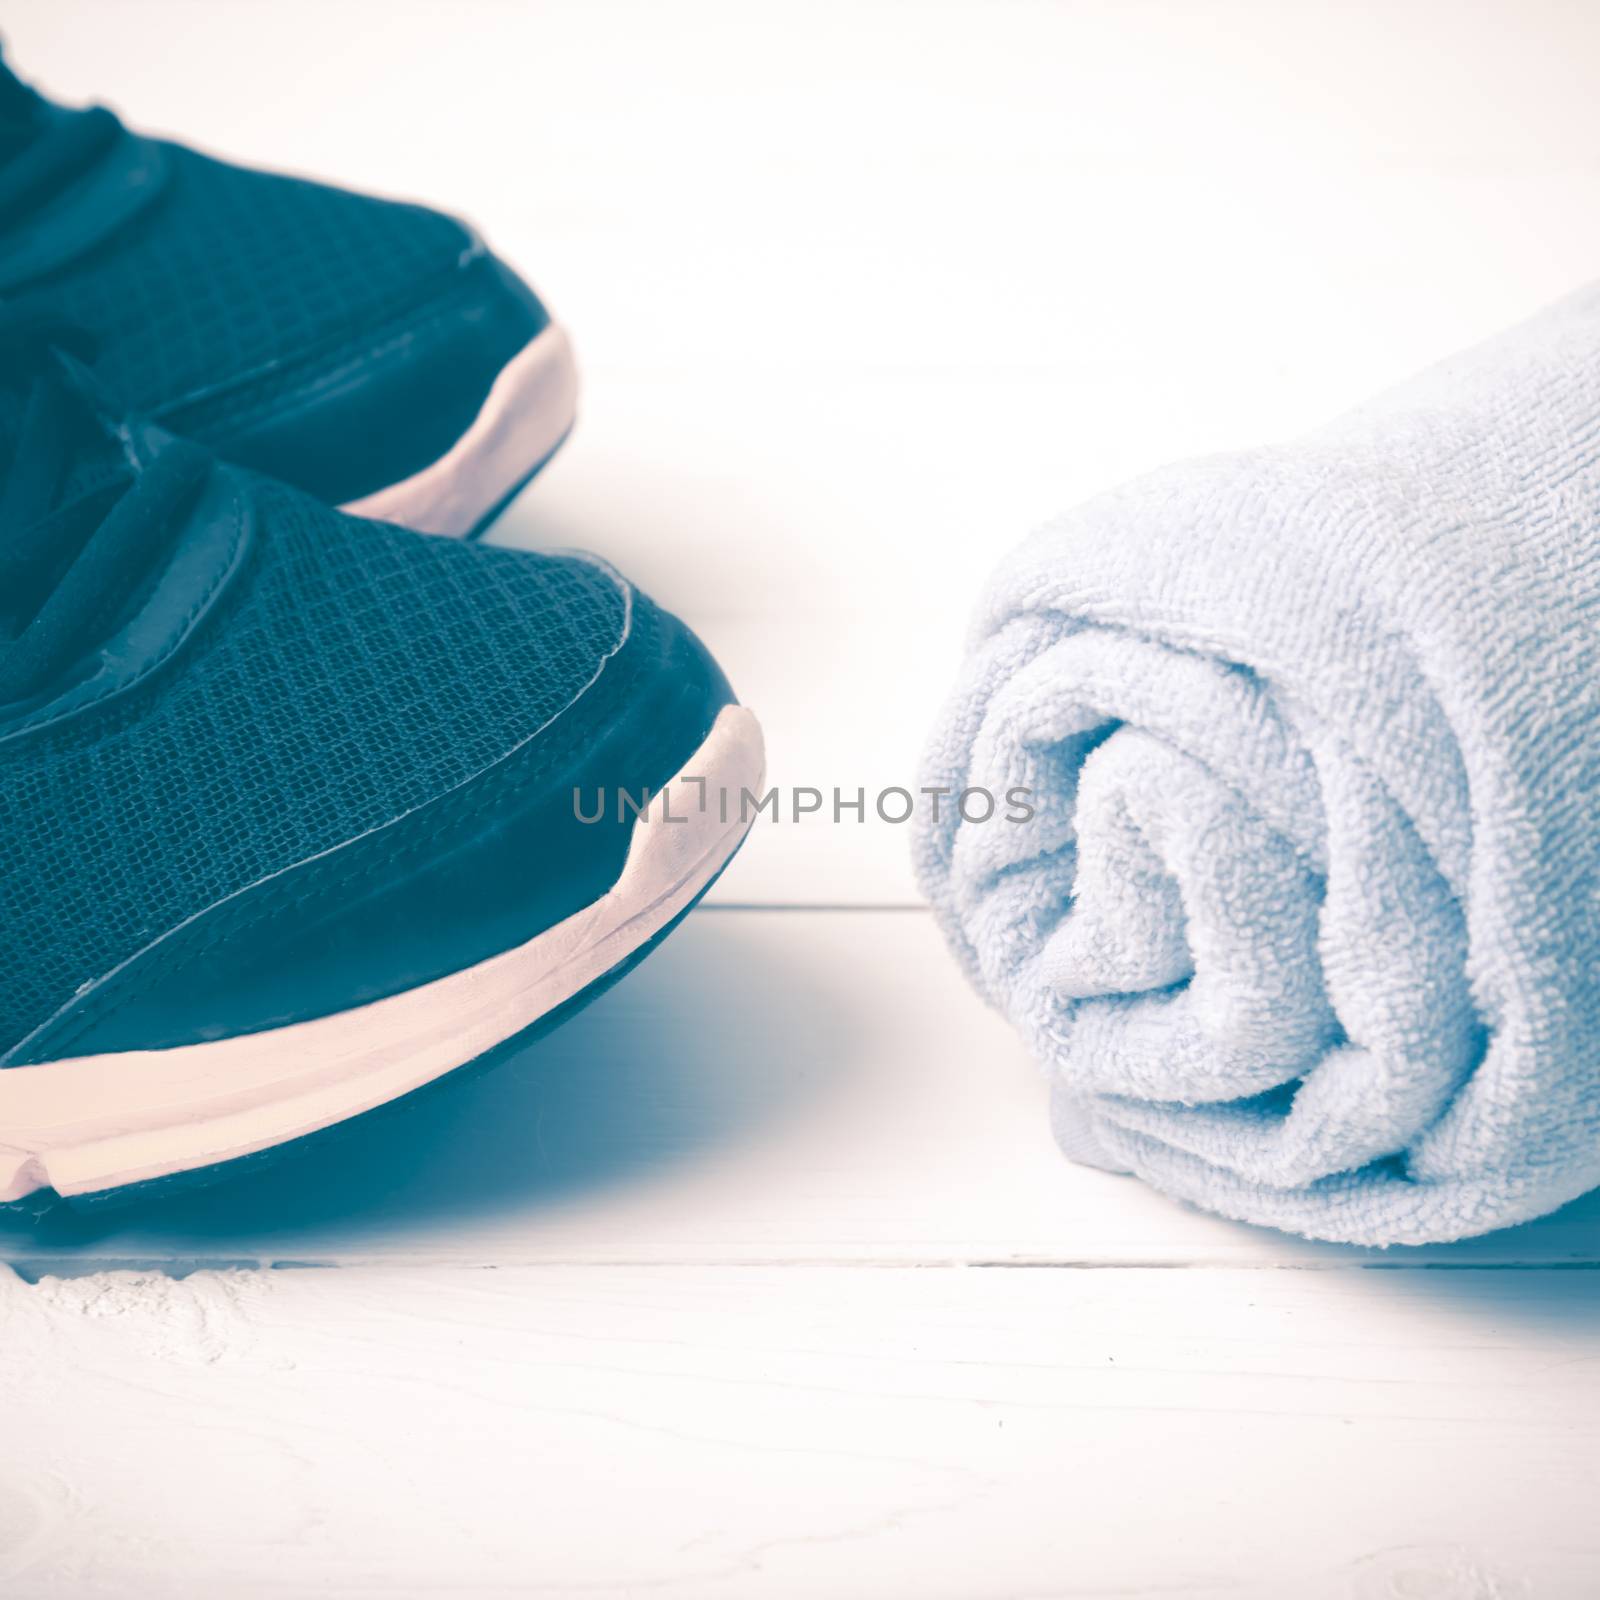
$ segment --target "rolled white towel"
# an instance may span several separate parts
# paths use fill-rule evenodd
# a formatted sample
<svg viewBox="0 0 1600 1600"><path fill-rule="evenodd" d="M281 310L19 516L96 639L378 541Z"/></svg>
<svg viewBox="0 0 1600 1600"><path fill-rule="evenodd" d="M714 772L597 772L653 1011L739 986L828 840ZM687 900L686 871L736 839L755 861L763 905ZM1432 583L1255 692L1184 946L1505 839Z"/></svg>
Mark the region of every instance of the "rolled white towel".
<svg viewBox="0 0 1600 1600"><path fill-rule="evenodd" d="M950 805L918 816L918 872L954 950L981 991L1013 1020L1055 1080L1057 1129L1074 1155L1134 1171L1159 1188L1225 1214L1318 1237L1376 1244L1452 1239L1538 1216L1600 1182L1600 285L1296 443L1171 467L1104 496L1039 531L1002 564L979 611L968 661L934 738L924 781L931 787L1033 790L1032 820L965 823Z"/></svg>

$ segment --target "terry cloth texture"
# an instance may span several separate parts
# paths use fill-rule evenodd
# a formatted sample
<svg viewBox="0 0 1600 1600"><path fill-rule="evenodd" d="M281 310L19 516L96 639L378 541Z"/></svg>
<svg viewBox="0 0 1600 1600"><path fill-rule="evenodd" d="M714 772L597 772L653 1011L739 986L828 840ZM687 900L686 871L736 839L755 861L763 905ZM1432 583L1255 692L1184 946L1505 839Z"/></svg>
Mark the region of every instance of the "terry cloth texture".
<svg viewBox="0 0 1600 1600"><path fill-rule="evenodd" d="M982 601L966 666L933 740L926 784L1034 792L1032 821L965 823L951 804L920 813L918 870L952 947L983 994L1015 1023L1052 1077L1063 1145L1212 1211L1321 1238L1376 1245L1457 1239L1543 1214L1600 1183L1600 285L1295 443L1171 467L1106 495L1037 532L1002 564Z"/></svg>

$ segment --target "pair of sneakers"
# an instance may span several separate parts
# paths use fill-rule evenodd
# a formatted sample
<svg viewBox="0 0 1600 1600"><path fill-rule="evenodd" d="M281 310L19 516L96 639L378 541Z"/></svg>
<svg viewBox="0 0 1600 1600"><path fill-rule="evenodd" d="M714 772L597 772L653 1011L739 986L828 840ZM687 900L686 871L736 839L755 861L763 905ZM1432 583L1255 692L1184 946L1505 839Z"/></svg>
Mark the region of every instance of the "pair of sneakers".
<svg viewBox="0 0 1600 1600"><path fill-rule="evenodd" d="M742 791L761 782L761 733L695 635L598 559L484 547L473 536L556 449L572 423L577 383L567 339L532 292L462 224L431 211L232 166L128 130L106 109L66 110L34 92L0 64L0 1202L47 1187L78 1202L201 1177L369 1111L565 1014L639 958L703 894L743 839Z"/></svg>

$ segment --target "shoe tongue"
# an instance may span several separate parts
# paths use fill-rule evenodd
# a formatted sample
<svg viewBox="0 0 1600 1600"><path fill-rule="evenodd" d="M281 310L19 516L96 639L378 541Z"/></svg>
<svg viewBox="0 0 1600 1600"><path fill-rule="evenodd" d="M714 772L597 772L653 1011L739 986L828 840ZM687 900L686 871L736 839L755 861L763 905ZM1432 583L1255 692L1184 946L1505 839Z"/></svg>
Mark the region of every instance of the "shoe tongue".
<svg viewBox="0 0 1600 1600"><path fill-rule="evenodd" d="M38 135L43 124L46 110L45 102L13 73L0 57L0 166L17 155Z"/></svg>
<svg viewBox="0 0 1600 1600"><path fill-rule="evenodd" d="M66 505L132 474L126 447L112 430L86 419L84 426L74 429L72 451L55 485L52 499L56 505ZM30 391L29 384L0 382L0 486L5 484L14 465ZM4 538L4 530L0 530L0 543Z"/></svg>

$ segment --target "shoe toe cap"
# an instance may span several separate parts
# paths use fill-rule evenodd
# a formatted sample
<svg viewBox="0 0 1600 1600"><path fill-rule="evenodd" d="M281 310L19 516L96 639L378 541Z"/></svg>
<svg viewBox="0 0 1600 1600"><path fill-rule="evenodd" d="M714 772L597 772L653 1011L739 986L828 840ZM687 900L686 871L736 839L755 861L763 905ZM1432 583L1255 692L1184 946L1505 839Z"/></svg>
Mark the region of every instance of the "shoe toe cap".
<svg viewBox="0 0 1600 1600"><path fill-rule="evenodd" d="M632 813L609 803L596 821L593 796L654 791L683 768L734 695L716 664L690 630L595 563L573 559L555 563L570 573L571 606L593 605L592 584L608 577L626 602L626 617L608 651L588 619L581 620L556 647L573 684L557 708L524 715L523 732L472 773L391 819L302 858L195 916L98 985L29 1048L31 1059L175 1046L271 1028L349 1009L466 968L536 936L597 900L618 879L632 835ZM515 686L485 675L469 693L514 696ZM463 694L466 673L432 691L443 701ZM447 719L430 736L449 737ZM588 666L575 659L582 638Z"/></svg>

